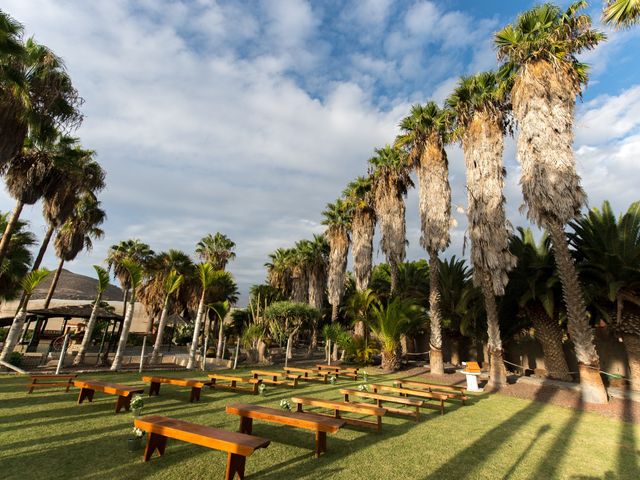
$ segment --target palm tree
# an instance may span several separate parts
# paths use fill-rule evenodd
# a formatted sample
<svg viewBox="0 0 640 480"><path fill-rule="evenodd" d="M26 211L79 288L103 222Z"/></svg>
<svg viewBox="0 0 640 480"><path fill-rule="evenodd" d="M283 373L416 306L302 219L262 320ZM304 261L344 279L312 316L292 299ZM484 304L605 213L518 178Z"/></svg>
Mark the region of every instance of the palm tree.
<svg viewBox="0 0 640 480"><path fill-rule="evenodd" d="M9 16L0 11L0 33L2 40L0 47L0 145L0 169L20 152L28 133L43 142L52 139L57 131L68 130L78 126L83 118L78 109L82 101L74 87L61 59L45 46L37 44L32 38L22 43L22 27Z"/></svg>
<svg viewBox="0 0 640 480"><path fill-rule="evenodd" d="M269 255L271 261L265 264L267 271L268 281L270 286L280 291L283 298L289 298L292 290L292 263L293 249L279 248Z"/></svg>
<svg viewBox="0 0 640 480"><path fill-rule="evenodd" d="M169 312L171 296L175 294L179 289L184 277L175 270L171 270L168 275L165 276L162 283L164 295L164 301L153 350L150 360L151 365L157 363L159 356L163 338L164 330L165 329Z"/></svg>
<svg viewBox="0 0 640 480"><path fill-rule="evenodd" d="M305 252L307 239L301 241L297 242L292 250L290 260L292 280L292 289L291 298L294 302L303 303L308 303L309 297L309 279L307 263L307 258Z"/></svg>
<svg viewBox="0 0 640 480"><path fill-rule="evenodd" d="M125 258L119 264L122 269L128 273L127 283L131 291L129 299L129 306L126 310L126 314L124 319L116 352L110 370L117 371L122 367L122 358L124 354L127 343L129 332L132 322L134 313L136 298L136 292L142 280L144 270L142 265L138 263L132 258Z"/></svg>
<svg viewBox="0 0 640 480"><path fill-rule="evenodd" d="M301 252L305 259L305 263L308 277L308 296L309 304L319 312L322 312L324 300L330 249L329 245L324 235L314 235L312 240L308 240L301 242ZM309 356L317 347L317 320L321 320L319 315L311 319L311 340L309 346Z"/></svg>
<svg viewBox="0 0 640 480"><path fill-rule="evenodd" d="M618 218L614 214L609 203L605 201L601 209L593 208L587 214L570 223L573 230L569 235L569 241L574 248L580 275L589 286L591 302L601 316L608 320L614 331L622 338L628 359L632 389L640 391L640 274L638 270L640 263L640 202L633 203L625 213Z"/></svg>
<svg viewBox="0 0 640 480"><path fill-rule="evenodd" d="M497 387L506 383L506 371L503 361L503 351L495 295L504 295L504 288L508 281L507 273L515 264L515 259L509 251L509 232L505 215L503 189L505 172L502 159L506 127L506 108L495 73L486 72L470 77L463 77L447 102L455 114L454 138L460 140L463 147L467 178L468 218L468 231L471 242L471 260L474 270L474 282L482 291L487 317L488 348L491 362L490 385Z"/></svg>
<svg viewBox="0 0 640 480"><path fill-rule="evenodd" d="M606 403L608 399L599 371L600 363L588 317L583 292L564 232L564 225L576 218L586 201L586 195L580 185L580 178L576 172L573 148L573 131L575 100L587 81L587 66L576 59L578 53L595 47L605 36L592 28L590 16L578 12L587 5L584 0L572 4L565 12L551 4L540 5L520 15L515 22L496 34L495 38L499 59L506 61L501 70L503 76L513 82L511 93L513 112L519 128L517 150L522 172L520 182L529 220L547 231L551 238L567 311L569 336L573 342L578 360L583 399L587 402Z"/></svg>
<svg viewBox="0 0 640 480"><path fill-rule="evenodd" d="M640 0L606 0L603 15L604 22L617 28L628 28L639 23L640 21Z"/></svg>
<svg viewBox="0 0 640 480"><path fill-rule="evenodd" d="M214 235L208 234L199 241L196 247L196 253L203 262L210 263L215 270L225 270L228 261L234 259L236 255L233 251L236 245L225 235L218 232Z"/></svg>
<svg viewBox="0 0 640 480"><path fill-rule="evenodd" d="M364 291L368 289L371 277L373 245L373 239L375 231L376 217L372 187L372 176L360 176L347 185L343 195L347 202L351 204L353 215L351 227L352 235L352 242L353 270L357 291ZM356 334L363 335L360 328L356 328Z"/></svg>
<svg viewBox="0 0 640 480"><path fill-rule="evenodd" d="M205 302L208 290L213 284L216 279L216 271L210 263L200 263L198 266L198 275L201 291L194 328L193 338L189 354L188 364L186 368L191 370L195 368L196 355L200 333L201 324L203 320L206 302Z"/></svg>
<svg viewBox="0 0 640 480"><path fill-rule="evenodd" d="M83 363L88 348L91 342L93 332L97 319L98 312L103 294L106 289L109 285L109 273L103 268L97 265L92 266L96 271L98 282L96 288L96 296L90 317L85 328L83 339L79 350L73 362L74 367Z"/></svg>
<svg viewBox="0 0 640 480"><path fill-rule="evenodd" d="M401 360L400 351L400 343L401 337L409 331L412 325L411 318L411 309L415 308L412 301L395 297L385 305L380 303L372 305L371 312L371 321L370 326L373 331L380 342L382 359L381 368L387 372L392 372L399 369Z"/></svg>
<svg viewBox="0 0 640 480"><path fill-rule="evenodd" d="M98 227L106 220L106 214L100 206L101 202L97 200L93 193L85 193L78 201L74 211L71 216L60 228L54 242L56 253L60 261L53 278L43 308L48 308L55 291L64 263L75 259L82 250L91 250L93 246L93 240L101 238L105 233Z"/></svg>
<svg viewBox="0 0 640 480"><path fill-rule="evenodd" d="M216 358L222 358L223 354L224 330L224 321L231 309L231 306L229 300L214 302L210 307L218 318L219 323L218 334L218 339L216 351Z"/></svg>
<svg viewBox="0 0 640 480"><path fill-rule="evenodd" d="M444 367L442 349L442 317L439 304L440 290L438 282L438 252L446 249L450 241L449 229L450 225L451 191L448 179L448 162L444 147L448 140L449 112L441 109L433 102L429 102L424 106L417 104L412 107L410 115L402 120L400 127L402 132L396 141L396 146L408 148L409 160L417 168L420 191L420 212L422 233L421 244L429 256L430 295L429 300L430 322L430 371L435 374L444 375Z"/></svg>
<svg viewBox="0 0 640 480"><path fill-rule="evenodd" d="M370 324L370 315L372 306L379 300L376 294L370 289L363 290L355 290L349 297L346 303L346 315L353 323L357 332L358 330L358 325L364 325L361 329L361 333L356 333L356 335L366 339L367 335L366 329L364 326Z"/></svg>
<svg viewBox="0 0 640 480"><path fill-rule="evenodd" d="M381 247L391 271L391 293L394 295L397 287L398 267L405 259L406 247L406 231L404 198L409 188L414 186L409 174L409 166L407 155L400 150L387 145L383 148L375 150L376 155L369 160L369 173L372 177L376 214L381 226Z"/></svg>
<svg viewBox="0 0 640 480"><path fill-rule="evenodd" d="M344 293L347 258L350 240L349 232L351 226L352 214L348 204L341 199L337 199L335 203L329 203L323 213L324 219L321 224L328 226L325 235L330 247L328 279L327 284L329 302L332 306L331 322L335 322L338 318L339 308Z"/></svg>
<svg viewBox="0 0 640 480"><path fill-rule="evenodd" d="M8 247L5 261L0 270L0 299L7 300L13 299L19 294L21 281L29 271L29 267L33 258L29 249L37 243L34 234L26 229L27 223L22 221L18 221ZM0 213L0 233L6 228L8 214Z"/></svg>
<svg viewBox="0 0 640 480"><path fill-rule="evenodd" d="M548 377L571 382L568 365L564 354L562 342L563 334L559 319L561 301L559 293L559 283L549 240L545 235L539 243L535 242L532 231L528 229L518 228L518 235L513 235L510 240L510 251L517 259L517 265L510 273L510 277L506 292L505 298L513 298L518 307L533 324L535 337L543 348L545 366ZM507 315L512 316L512 310Z"/></svg>
<svg viewBox="0 0 640 480"><path fill-rule="evenodd" d="M129 284L130 274L123 264L124 260L132 260L143 267L147 265L153 257L154 253L148 245L137 239L130 239L111 246L108 252L106 261L108 266L108 271L113 270L114 276L118 279L123 291L123 315L125 315L128 301L129 290L131 287Z"/></svg>
<svg viewBox="0 0 640 480"><path fill-rule="evenodd" d="M27 315L27 308L29 300L34 290L39 284L50 272L46 270L42 269L27 274L21 282L22 289L27 293L24 304L17 313L12 323L9 331L5 339L2 352L0 354L0 361L7 361L9 357L13 352L24 327L24 325Z"/></svg>

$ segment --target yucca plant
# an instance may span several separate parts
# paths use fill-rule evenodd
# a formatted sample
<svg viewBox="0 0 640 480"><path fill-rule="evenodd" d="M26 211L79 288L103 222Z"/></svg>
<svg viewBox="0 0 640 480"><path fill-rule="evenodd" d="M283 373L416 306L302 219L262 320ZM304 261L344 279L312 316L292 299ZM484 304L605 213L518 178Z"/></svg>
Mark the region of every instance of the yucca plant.
<svg viewBox="0 0 640 480"><path fill-rule="evenodd" d="M109 275L108 271L97 265L92 266L96 272L98 282L96 288L96 296L91 315L86 325L82 342L79 350L72 364L75 366L79 365L84 362L85 355L90 343L93 332L97 319L98 312L103 293L109 285Z"/></svg>
<svg viewBox="0 0 640 480"><path fill-rule="evenodd" d="M0 353L0 361L7 361L12 352L13 352L21 334L26 320L28 303L35 289L50 272L44 268L31 272L26 275L22 281L21 285L25 293L23 304L15 316L9 331L6 337L3 348L2 353Z"/></svg>
<svg viewBox="0 0 640 480"><path fill-rule="evenodd" d="M122 365L122 360L126 346L133 318L136 299L137 290L142 280L143 274L143 266L134 260L127 258L121 261L120 265L128 274L128 281L131 291L129 299L129 304L127 308L115 356L111 366L111 371L118 371Z"/></svg>

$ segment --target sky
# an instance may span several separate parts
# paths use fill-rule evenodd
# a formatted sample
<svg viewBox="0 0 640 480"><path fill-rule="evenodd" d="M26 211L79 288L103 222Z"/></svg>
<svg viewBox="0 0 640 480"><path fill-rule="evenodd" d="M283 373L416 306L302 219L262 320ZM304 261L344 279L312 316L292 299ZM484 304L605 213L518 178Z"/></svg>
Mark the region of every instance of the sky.
<svg viewBox="0 0 640 480"><path fill-rule="evenodd" d="M336 199L349 181L365 173L374 149L394 141L399 122L413 103L445 100L460 77L497 67L491 36L536 2L530 1L419 1L365 0L340 1L270 0L266 1L164 0L3 0L1 8L23 24L27 33L62 57L82 98L84 121L76 133L85 148L93 149L107 174L107 188L99 195L108 216L104 238L65 267L78 273L92 274L91 264L102 264L109 246L129 238L139 238L158 252L176 247L192 255L200 237L220 231L235 241L237 258L228 266L241 291L243 305L250 285L265 281L267 254L324 230L321 213L327 203ZM577 107L575 146L577 168L593 208L608 199L619 213L639 198L640 118L640 28L619 32L607 30L608 41L581 58L591 65L591 81ZM464 164L459 146L448 146L455 223L451 245L443 256L462 255L466 225ZM514 139L507 138L505 148L507 216L513 226L529 225L518 209L522 203ZM407 199L408 261L426 257L420 245L417 191L411 190ZM40 204L24 208L23 217L40 239L45 231ZM15 202L0 188L0 211L10 211ZM596 23L600 22L601 2L593 1L589 9ZM53 269L58 263L51 247L43 265ZM374 263L385 261L376 244Z"/></svg>

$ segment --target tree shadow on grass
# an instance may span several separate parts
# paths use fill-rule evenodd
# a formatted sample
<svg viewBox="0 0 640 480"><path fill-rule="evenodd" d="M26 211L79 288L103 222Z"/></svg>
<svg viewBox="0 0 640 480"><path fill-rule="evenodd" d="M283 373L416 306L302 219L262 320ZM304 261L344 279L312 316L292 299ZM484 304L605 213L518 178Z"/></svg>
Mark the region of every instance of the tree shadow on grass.
<svg viewBox="0 0 640 480"><path fill-rule="evenodd" d="M633 422L633 405L630 396L630 385L626 382L625 389L627 394L623 401L623 419L621 425L619 444L617 459L618 479L636 479L640 478L640 469L638 463L638 447L636 443L635 428Z"/></svg>

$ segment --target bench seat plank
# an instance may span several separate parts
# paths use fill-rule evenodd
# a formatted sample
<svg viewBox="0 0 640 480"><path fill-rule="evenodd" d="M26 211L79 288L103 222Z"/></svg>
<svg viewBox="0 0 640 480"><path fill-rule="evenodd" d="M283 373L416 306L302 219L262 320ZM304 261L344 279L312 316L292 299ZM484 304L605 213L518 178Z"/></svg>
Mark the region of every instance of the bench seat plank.
<svg viewBox="0 0 640 480"><path fill-rule="evenodd" d="M392 407L385 405L384 408L390 413L414 417L415 421L419 421L420 413L420 408L424 406L424 401L422 400L412 398L387 395L351 389L340 389L340 393L344 395L344 401L349 402L349 396L355 396L361 398L376 400L377 407L383 407L382 402L389 402L416 408L415 411ZM369 404L364 404L356 403L359 405L367 405Z"/></svg>
<svg viewBox="0 0 640 480"><path fill-rule="evenodd" d="M28 392L29 394L33 392L34 388L41 388L61 386L66 388L67 393L72 385L73 387L73 379L77 377L77 374L50 374L48 375L30 375L30 379L31 383L27 385Z"/></svg>
<svg viewBox="0 0 640 480"><path fill-rule="evenodd" d="M449 385L443 385L439 384L422 382L407 380L401 380L396 382L400 388L420 389L425 391L438 393L446 395L450 399L460 399L463 406L468 398L464 393L465 391L465 386Z"/></svg>
<svg viewBox="0 0 640 480"><path fill-rule="evenodd" d="M144 388L126 385L110 383L102 381L90 380L76 380L72 382L74 386L81 389L78 399L78 404L81 404L86 399L90 402L92 402L95 391L99 391L108 394L118 396L115 409L115 413L119 413L123 409L129 412L131 399L134 393L144 394Z"/></svg>
<svg viewBox="0 0 640 480"><path fill-rule="evenodd" d="M420 397L437 401L439 404L432 404L425 402L422 407L425 408L435 409L440 411L441 415L444 415L444 401L448 398L446 394L435 392L429 392L421 390L414 390L410 389L378 384L368 384L374 391L374 393L383 392L390 392L399 394L401 396L406 396L410 395L416 397Z"/></svg>
<svg viewBox="0 0 640 480"><path fill-rule="evenodd" d="M212 388L216 388L246 393L257 394L259 393L258 388L262 381L261 379L215 374L209 374L208 376L211 381L209 386ZM238 383L243 384L248 384L247 387L238 386ZM228 382L228 384L222 384L217 382L219 381Z"/></svg>
<svg viewBox="0 0 640 480"><path fill-rule="evenodd" d="M386 414L387 409L373 405L365 404L356 404L345 402L306 397L292 397L291 401L297 404L297 412L303 412L303 406L310 406L328 409L334 411L333 415L317 412L312 412L316 415L331 416L344 420L347 424L377 429L378 433L381 429L381 424L382 416ZM342 412L354 413L372 416L376 416L376 422L341 416Z"/></svg>
<svg viewBox="0 0 640 480"><path fill-rule="evenodd" d="M200 399L200 394L203 387L211 385L211 381L191 379L184 379L171 377L155 376L142 376L142 381L150 383L149 396L155 395L159 395L160 387L161 384L167 384L186 387L191 387L190 396L190 402L199 401Z"/></svg>

